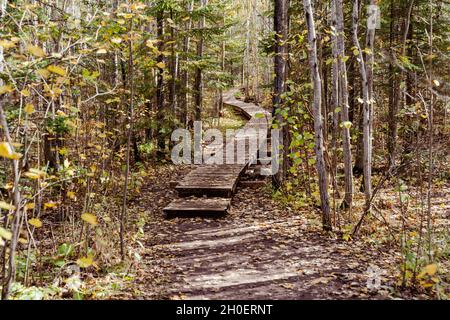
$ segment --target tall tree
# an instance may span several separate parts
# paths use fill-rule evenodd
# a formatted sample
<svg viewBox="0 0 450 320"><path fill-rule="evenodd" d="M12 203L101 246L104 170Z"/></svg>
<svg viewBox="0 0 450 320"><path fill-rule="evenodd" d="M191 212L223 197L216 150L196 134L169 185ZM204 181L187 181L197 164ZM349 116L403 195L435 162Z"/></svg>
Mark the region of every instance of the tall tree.
<svg viewBox="0 0 450 320"><path fill-rule="evenodd" d="M283 141L283 145L286 146L287 131L287 127L281 113L282 103L282 94L285 90L285 85L287 65L287 43L286 45L288 34L288 0L275 0L274 13L274 22L275 42L274 47L275 51L274 62L274 69L275 77L274 81L273 104L272 115L282 133ZM273 183L276 188L280 187L286 174L286 170L287 160L285 156L287 152L286 148L283 147L281 159L282 162L278 171L273 177Z"/></svg>
<svg viewBox="0 0 450 320"><path fill-rule="evenodd" d="M162 157L165 149L165 138L163 134L161 134L161 129L164 125L165 113L165 108L164 101L165 103L164 90L164 70L163 66L164 62L164 54L163 54L165 45L164 38L164 6L160 3L161 7L157 9L156 20L157 28L158 50L157 64L158 68L157 73L156 96L157 120L157 125L159 129L157 132L158 157Z"/></svg>
<svg viewBox="0 0 450 320"><path fill-rule="evenodd" d="M184 125L186 125L188 120L188 112L189 106L188 102L189 86L189 67L188 69L189 56L191 37L190 33L192 28L192 17L191 17L194 5L194 0L188 0L186 3L186 10L188 15L184 25L185 29L183 39L183 47L182 60L180 64L184 64L182 71L181 69L180 90L179 104L180 108L180 122Z"/></svg>
<svg viewBox="0 0 450 320"><path fill-rule="evenodd" d="M395 165L397 149L398 123L398 119L397 118L400 106L404 96L401 92L401 85L404 79L405 72L401 70L399 75L397 75L397 68L395 68L393 61L393 56L395 56L394 47L395 38L396 14L395 5L393 1L391 1L391 15L390 36L391 58L389 67L390 75L390 85L391 87L389 109L388 134L388 141L387 145L389 156L389 166L391 167ZM414 6L414 0L410 0L406 12L407 14L402 28L403 30L401 42L401 55L403 58L406 54L407 48L407 40L410 33L411 17Z"/></svg>
<svg viewBox="0 0 450 320"><path fill-rule="evenodd" d="M322 107L321 78L318 66L317 43L316 28L314 18L314 12L311 4L311 0L303 0L306 19L306 23L308 31L308 40L309 62L310 70L314 91L314 120L315 142L316 165L319 183L319 187L321 202L323 226L324 230L332 230L329 201L328 188L328 178L327 169L324 158L323 122L321 109Z"/></svg>
<svg viewBox="0 0 450 320"><path fill-rule="evenodd" d="M194 97L195 111L195 120L197 121L201 120L202 109L203 97L203 78L202 67L199 65L197 65L196 70L194 89L195 99ZM202 33L199 37L197 44L197 57L200 62L203 58L204 46L204 37ZM206 23L206 18L203 12L199 22L198 28L199 27L199 32L203 33ZM200 0L201 10L203 10L208 4L208 0Z"/></svg>
<svg viewBox="0 0 450 320"><path fill-rule="evenodd" d="M341 110L341 114L343 135L344 169L345 175L345 195L343 203L343 207L351 207L353 196L353 183L352 164L351 141L350 130L349 107L348 81L347 78L347 68L345 60L345 39L344 41L345 34L344 23L343 4L343 0L334 0L333 2L336 18L336 34L335 38L337 50L338 77L339 99L339 106Z"/></svg>
<svg viewBox="0 0 450 320"><path fill-rule="evenodd" d="M356 48L360 69L360 73L362 84L362 88L363 96L362 100L363 110L363 162L364 184L364 190L366 202L366 205L370 205L372 194L372 186L371 182L372 172L372 136L371 132L372 122L372 105L373 79L372 74L373 62L373 58L369 58L369 62L367 63L364 56L364 53L361 47L358 34L359 26L359 0L354 0L353 4L352 23L354 45ZM368 28L367 37L368 39L367 44L372 47L372 51L368 55L373 56L373 41L375 32L375 28Z"/></svg>

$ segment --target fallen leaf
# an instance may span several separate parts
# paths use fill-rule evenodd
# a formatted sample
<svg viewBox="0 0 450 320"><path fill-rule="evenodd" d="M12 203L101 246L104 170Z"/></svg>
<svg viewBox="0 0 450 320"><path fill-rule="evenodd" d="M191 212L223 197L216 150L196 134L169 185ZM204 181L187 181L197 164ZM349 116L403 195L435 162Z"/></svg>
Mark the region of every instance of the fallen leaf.
<svg viewBox="0 0 450 320"><path fill-rule="evenodd" d="M33 226L37 228L41 228L43 224L41 220L37 218L33 218L29 220L28 223Z"/></svg>
<svg viewBox="0 0 450 320"><path fill-rule="evenodd" d="M98 225L98 221L96 216L92 214L88 213L85 213L81 215L82 220L83 220L90 224L94 226Z"/></svg>

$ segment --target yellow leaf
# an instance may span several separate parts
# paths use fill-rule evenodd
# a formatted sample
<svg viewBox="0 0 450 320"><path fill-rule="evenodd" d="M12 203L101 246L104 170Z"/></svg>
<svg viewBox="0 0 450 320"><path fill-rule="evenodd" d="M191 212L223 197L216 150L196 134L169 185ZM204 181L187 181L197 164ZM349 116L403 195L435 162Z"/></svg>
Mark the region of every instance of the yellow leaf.
<svg viewBox="0 0 450 320"><path fill-rule="evenodd" d="M14 186L15 185L11 182L9 182L7 183L2 187L6 190L11 190Z"/></svg>
<svg viewBox="0 0 450 320"><path fill-rule="evenodd" d="M25 176L31 179L41 179L46 177L47 176L46 172L36 169L31 168L28 172L24 173Z"/></svg>
<svg viewBox="0 0 450 320"><path fill-rule="evenodd" d="M0 201L0 209L9 210L14 210L16 209L15 206L8 203L4 201Z"/></svg>
<svg viewBox="0 0 450 320"><path fill-rule="evenodd" d="M45 79L49 77L50 76L50 72L48 70L44 69L40 69L36 71L36 73L43 77Z"/></svg>
<svg viewBox="0 0 450 320"><path fill-rule="evenodd" d="M84 258L80 258L75 262L82 268L86 268L90 267L93 263L93 259L90 257L82 257Z"/></svg>
<svg viewBox="0 0 450 320"><path fill-rule="evenodd" d="M28 89L24 89L21 91L20 92L23 96L28 97L30 96L30 91Z"/></svg>
<svg viewBox="0 0 450 320"><path fill-rule="evenodd" d="M35 208L35 204L33 203L29 203L25 205L25 209L27 210L31 210Z"/></svg>
<svg viewBox="0 0 450 320"><path fill-rule="evenodd" d="M4 40L0 40L0 46L4 48L6 50L7 50L14 47L15 45L16 44L12 41Z"/></svg>
<svg viewBox="0 0 450 320"><path fill-rule="evenodd" d="M13 88L12 87L8 85L3 85L5 86L0 86L0 95L2 94L9 93L13 91Z"/></svg>
<svg viewBox="0 0 450 320"><path fill-rule="evenodd" d="M112 38L111 41L112 42L116 44L120 44L122 41L122 39L120 38Z"/></svg>
<svg viewBox="0 0 450 320"><path fill-rule="evenodd" d="M90 224L94 226L98 225L98 221L96 216L92 214L88 213L85 213L81 215L82 220L83 220Z"/></svg>
<svg viewBox="0 0 450 320"><path fill-rule="evenodd" d="M67 192L67 197L71 199L75 199L75 195L76 196L74 192L70 191Z"/></svg>
<svg viewBox="0 0 450 320"><path fill-rule="evenodd" d="M24 108L25 113L29 114L29 115L33 113L34 113L35 109L33 105L31 104L26 104L26 106Z"/></svg>
<svg viewBox="0 0 450 320"><path fill-rule="evenodd" d="M61 116L66 117L68 117L67 114L62 111L63 110L58 110L56 113Z"/></svg>
<svg viewBox="0 0 450 320"><path fill-rule="evenodd" d="M433 276L437 271L437 265L435 264L429 264L423 268L421 273L419 274L419 278L421 278L425 275L427 274L431 276Z"/></svg>
<svg viewBox="0 0 450 320"><path fill-rule="evenodd" d="M23 156L19 153L14 152L11 146L8 142L4 142L0 143L0 156L6 158L16 160L21 158L19 157Z"/></svg>
<svg viewBox="0 0 450 320"><path fill-rule="evenodd" d="M64 147L63 149L62 147L59 151L59 154L64 156L65 155L68 153L68 149Z"/></svg>
<svg viewBox="0 0 450 320"><path fill-rule="evenodd" d="M342 123L343 127L348 128L346 129L350 129L352 126L352 122L348 121L346 121Z"/></svg>
<svg viewBox="0 0 450 320"><path fill-rule="evenodd" d="M106 54L107 52L107 50L105 49L100 49L95 53L100 54Z"/></svg>
<svg viewBox="0 0 450 320"><path fill-rule="evenodd" d="M164 62L160 62L156 64L157 67L161 69L164 69L166 65L165 64Z"/></svg>
<svg viewBox="0 0 450 320"><path fill-rule="evenodd" d="M45 53L43 49L37 46L32 45L28 45L27 47L27 51L34 55L34 56L39 57L44 57L45 55Z"/></svg>
<svg viewBox="0 0 450 320"><path fill-rule="evenodd" d="M47 70L51 72L59 75L64 76L66 75L66 71L61 67L55 65L51 65L47 67Z"/></svg>
<svg viewBox="0 0 450 320"><path fill-rule="evenodd" d="M37 218L33 218L29 220L28 223L33 226L37 228L41 228L43 224L41 220Z"/></svg>
<svg viewBox="0 0 450 320"><path fill-rule="evenodd" d="M11 240L12 236L12 235L11 231L7 230L2 227L0 227L0 238L2 238L6 240Z"/></svg>
<svg viewBox="0 0 450 320"><path fill-rule="evenodd" d="M47 202L49 203L44 203L44 209L50 209L55 208L57 207L57 203L53 202Z"/></svg>

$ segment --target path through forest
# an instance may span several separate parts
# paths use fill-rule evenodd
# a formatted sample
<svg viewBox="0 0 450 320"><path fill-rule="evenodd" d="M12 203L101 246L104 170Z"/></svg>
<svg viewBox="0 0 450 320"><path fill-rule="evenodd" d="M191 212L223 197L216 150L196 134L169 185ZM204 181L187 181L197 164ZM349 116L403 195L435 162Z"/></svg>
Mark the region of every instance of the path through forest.
<svg viewBox="0 0 450 320"><path fill-rule="evenodd" d="M161 208L176 196L170 185L156 187L150 184L141 194L136 204L142 205L157 204L152 210L153 215L146 227L142 253L146 267L139 281L143 287L139 291L146 298L191 299L325 299L348 298L382 298L389 293L386 286L370 293L367 283L369 279L368 269L376 260L384 259L388 260L394 258L358 243L348 243L321 233L320 212L295 212L279 208L272 199L268 185L259 189L239 188L237 195L232 200L232 208L227 216L215 219L199 218L163 220ZM186 173L178 167L173 169L178 175L172 173L157 175L171 177L172 183L178 183ZM157 196L158 190L168 190L165 195ZM316 220L318 225L307 225ZM227 104L237 100L229 98Z"/></svg>
<svg viewBox="0 0 450 320"><path fill-rule="evenodd" d="M321 233L320 213L309 210L296 211L280 207L273 199L267 186L257 189L239 187L227 216L220 218L178 218L167 220L163 218L162 209L175 197L175 191L170 186L171 181L178 181L189 171L189 167L166 167L158 168L159 172L142 188L141 192L131 204L131 210L142 213L147 221L139 250L142 261L132 288L132 298L193 299L329 299L389 298L394 280L393 271L385 268L395 268L397 256L387 250L379 250L364 241L347 242L338 237ZM387 272L381 275L381 288L373 292L367 288L368 269L372 264ZM170 181L161 177L170 177Z"/></svg>
<svg viewBox="0 0 450 320"><path fill-rule="evenodd" d="M387 251L379 251L360 242L347 242L322 233L319 219L310 219L315 215L319 218L319 212L296 212L278 207L273 200L267 187L256 189L239 187L228 215L222 218L198 218L165 220L160 211L175 196L174 191L168 191L170 182L160 178L150 181L133 203L133 208L149 215L144 231L140 254L144 261L136 280L137 286L134 290L134 298L195 299L306 299L387 298L393 279L387 275L381 277L382 283L381 289L372 293L367 287L368 274L367 270L370 265L393 266L395 257ZM162 169L158 177L170 176L174 180L179 180L190 168L171 167Z"/></svg>

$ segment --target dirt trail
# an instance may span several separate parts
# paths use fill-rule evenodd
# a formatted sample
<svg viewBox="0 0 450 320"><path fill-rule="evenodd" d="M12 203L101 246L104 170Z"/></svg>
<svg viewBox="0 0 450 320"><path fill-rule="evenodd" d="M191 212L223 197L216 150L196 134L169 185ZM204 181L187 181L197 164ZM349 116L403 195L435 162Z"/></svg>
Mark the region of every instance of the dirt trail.
<svg viewBox="0 0 450 320"><path fill-rule="evenodd" d="M388 279L381 277L382 287L376 293L367 289L367 270L370 265L379 262L383 264L390 263L392 257L359 244L342 241L321 233L318 226L308 225L303 213L295 213L278 208L264 188L260 189L239 189L232 203L231 211L226 217L218 219L199 218L164 220L157 213L173 195L171 191L164 196L158 196L158 191L152 191L153 220L146 225L143 255L145 266L138 278L138 286L141 298L187 299L348 299L387 298L389 293Z"/></svg>

